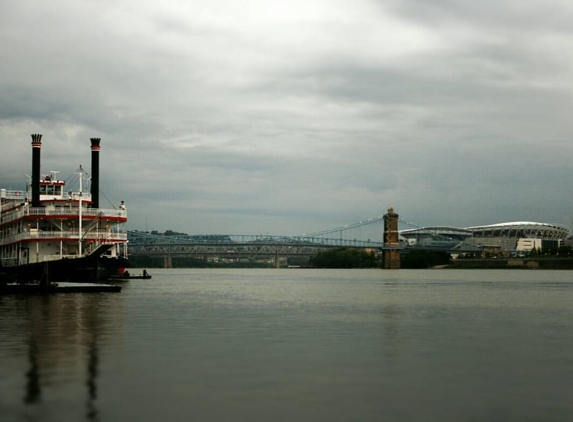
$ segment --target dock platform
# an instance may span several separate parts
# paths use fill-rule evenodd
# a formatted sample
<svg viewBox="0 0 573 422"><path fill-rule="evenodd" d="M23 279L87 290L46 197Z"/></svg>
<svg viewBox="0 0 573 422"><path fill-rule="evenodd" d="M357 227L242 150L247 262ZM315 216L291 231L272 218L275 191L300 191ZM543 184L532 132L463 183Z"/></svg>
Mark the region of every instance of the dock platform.
<svg viewBox="0 0 573 422"><path fill-rule="evenodd" d="M122 286L105 284L79 283L65 283L57 283L47 286L43 286L39 284L12 284L0 285L0 295L15 294L39 294L72 293L93 293L116 292L120 292Z"/></svg>

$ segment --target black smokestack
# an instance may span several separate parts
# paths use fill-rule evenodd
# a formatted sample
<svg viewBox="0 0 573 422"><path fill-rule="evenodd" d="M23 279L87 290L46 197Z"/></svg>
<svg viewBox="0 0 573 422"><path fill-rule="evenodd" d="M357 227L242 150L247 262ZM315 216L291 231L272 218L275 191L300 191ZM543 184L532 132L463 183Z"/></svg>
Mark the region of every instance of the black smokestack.
<svg viewBox="0 0 573 422"><path fill-rule="evenodd" d="M40 207L40 182L41 150L42 142L41 144L42 134L32 134L32 149L33 153L32 162L32 207Z"/></svg>
<svg viewBox="0 0 573 422"><path fill-rule="evenodd" d="M100 144L101 138L90 138L91 142L91 149L92 167L91 171L92 175L91 180L91 188L92 208L99 208L99 160Z"/></svg>

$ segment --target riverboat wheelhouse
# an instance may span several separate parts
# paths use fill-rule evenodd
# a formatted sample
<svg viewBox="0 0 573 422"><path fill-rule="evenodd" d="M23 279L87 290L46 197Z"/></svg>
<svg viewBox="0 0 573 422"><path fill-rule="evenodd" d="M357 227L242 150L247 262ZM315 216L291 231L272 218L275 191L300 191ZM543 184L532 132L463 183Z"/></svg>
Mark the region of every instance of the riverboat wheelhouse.
<svg viewBox="0 0 573 422"><path fill-rule="evenodd" d="M52 172L48 175L40 176L40 156L42 135L36 134L32 136L32 180L25 191L0 189L0 282L19 282L24 283L46 281L96 282L108 279L127 267L127 234L123 227L128 220L124 204L112 209L99 208L99 166L100 138L91 138L92 167L89 192L84 191L84 180L86 176L81 166L76 173L78 182L76 187L70 191L65 181L57 179L58 172Z"/></svg>

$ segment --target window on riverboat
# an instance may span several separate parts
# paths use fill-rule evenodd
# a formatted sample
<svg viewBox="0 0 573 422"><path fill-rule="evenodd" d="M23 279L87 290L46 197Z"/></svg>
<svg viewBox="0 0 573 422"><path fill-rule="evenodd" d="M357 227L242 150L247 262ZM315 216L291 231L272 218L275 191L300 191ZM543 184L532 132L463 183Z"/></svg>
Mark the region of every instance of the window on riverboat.
<svg viewBox="0 0 573 422"><path fill-rule="evenodd" d="M63 191L63 186L59 185L53 185L50 184L46 185L40 185L40 194L43 195L50 195L61 196Z"/></svg>

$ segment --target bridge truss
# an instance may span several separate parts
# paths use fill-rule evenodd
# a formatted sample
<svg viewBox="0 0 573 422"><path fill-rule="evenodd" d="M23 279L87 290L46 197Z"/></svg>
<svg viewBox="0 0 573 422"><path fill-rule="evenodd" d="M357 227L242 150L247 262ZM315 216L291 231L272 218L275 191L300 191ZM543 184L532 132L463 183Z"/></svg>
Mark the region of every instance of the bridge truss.
<svg viewBox="0 0 573 422"><path fill-rule="evenodd" d="M334 228L296 236L254 235L163 235L137 231L128 231L130 256L168 257L190 257L207 260L216 257L226 260L251 260L274 259L278 261L278 257L311 257L322 251L334 248L356 248L380 251L384 250L382 223L385 216L381 215L354 223ZM467 249L462 239L446 235L437 237L433 244L417 245L401 244L399 249L410 250L438 250L452 252L459 252ZM419 226L400 218L400 225L424 229ZM372 241L370 237L381 239ZM476 246L470 246L474 251Z"/></svg>
<svg viewBox="0 0 573 422"><path fill-rule="evenodd" d="M322 251L333 248L340 248L383 249L383 243L379 242L351 239L318 237L313 235L289 236L247 235L212 235L176 236L154 235L142 232L130 231L128 234L130 255L140 256L173 257L192 257L202 259L208 259L214 257L231 260L238 260L243 259L250 260L273 259L277 257L311 257Z"/></svg>

